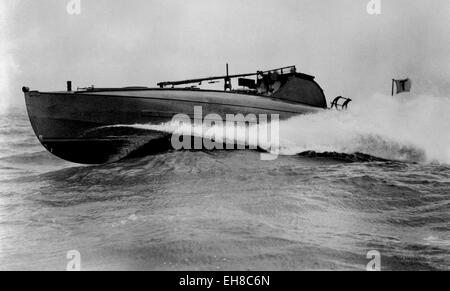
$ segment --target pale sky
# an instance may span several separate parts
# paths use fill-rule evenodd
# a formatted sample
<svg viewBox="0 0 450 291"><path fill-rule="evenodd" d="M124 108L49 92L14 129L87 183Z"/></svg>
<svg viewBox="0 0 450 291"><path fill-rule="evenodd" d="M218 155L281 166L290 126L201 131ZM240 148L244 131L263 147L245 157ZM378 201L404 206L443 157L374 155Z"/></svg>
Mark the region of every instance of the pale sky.
<svg viewBox="0 0 450 291"><path fill-rule="evenodd" d="M296 64L299 72L315 75L329 100L338 95L360 98L376 93L390 94L391 78L412 77L414 92L450 96L450 0L381 0L381 15L369 15L365 9L369 0L134 0L81 0L81 15L69 15L65 7L70 0L0 0L0 106L23 105L22 85L44 91L65 89L65 80L72 80L75 87L85 87L93 84L99 87L129 86L133 85L154 86L160 81L224 74L226 61L230 64L230 73L244 73Z"/></svg>

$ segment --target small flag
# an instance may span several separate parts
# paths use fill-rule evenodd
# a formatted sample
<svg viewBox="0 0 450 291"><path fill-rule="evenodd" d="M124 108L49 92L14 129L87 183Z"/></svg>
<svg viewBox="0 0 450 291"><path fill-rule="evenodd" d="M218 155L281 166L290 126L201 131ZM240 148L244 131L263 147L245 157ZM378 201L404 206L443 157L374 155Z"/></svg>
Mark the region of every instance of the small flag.
<svg viewBox="0 0 450 291"><path fill-rule="evenodd" d="M396 89L396 94L398 94L404 92L410 92L412 83L410 79L408 78L409 79L397 80L393 79L393 84L395 83L397 90ZM394 91L392 89L392 96L394 93ZM395 88L391 88L393 89Z"/></svg>

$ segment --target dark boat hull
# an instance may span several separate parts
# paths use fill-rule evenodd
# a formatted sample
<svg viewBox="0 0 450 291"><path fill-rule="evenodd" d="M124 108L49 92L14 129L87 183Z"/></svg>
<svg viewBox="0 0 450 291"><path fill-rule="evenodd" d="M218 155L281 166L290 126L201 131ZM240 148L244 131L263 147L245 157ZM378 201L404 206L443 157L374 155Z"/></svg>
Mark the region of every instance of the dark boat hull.
<svg viewBox="0 0 450 291"><path fill-rule="evenodd" d="M168 136L162 132L131 130L118 127L104 128L115 125L156 124L168 122L178 113L182 113L194 118L194 106L201 106L203 116L211 113L218 114L225 120L226 114L268 114L278 114L281 120L297 115L312 113L322 110L322 108L260 96L218 91L167 89L152 89L124 90L109 90L74 92L43 92L33 91L25 92L26 105L32 126L37 136L44 147L57 156L72 162L86 164L99 164L117 161L143 146L158 140L154 145L155 150L166 145L170 141Z"/></svg>

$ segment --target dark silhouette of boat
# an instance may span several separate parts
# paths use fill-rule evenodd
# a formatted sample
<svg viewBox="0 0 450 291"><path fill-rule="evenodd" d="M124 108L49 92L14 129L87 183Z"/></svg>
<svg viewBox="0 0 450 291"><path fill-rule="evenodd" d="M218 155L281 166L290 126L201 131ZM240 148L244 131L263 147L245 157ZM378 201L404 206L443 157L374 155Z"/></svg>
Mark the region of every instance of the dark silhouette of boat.
<svg viewBox="0 0 450 291"><path fill-rule="evenodd" d="M327 103L323 91L312 76L296 72L295 66L281 68L268 71L247 74L229 75L227 66L227 74L222 76L158 83L159 88L136 87L114 88L85 88L74 91L70 81L67 82L67 91L47 92L35 91L23 86L28 114L35 133L44 147L55 155L71 162L86 164L97 164L113 162L121 159L142 147L157 149L168 145L167 133L145 130L123 126L138 124L158 124L170 121L175 114L183 113L193 118L194 106L202 106L203 116L212 113L220 115L224 120L226 114L278 114L281 121L296 115L314 113L327 108ZM194 87L180 88L175 86L212 82L224 80L224 90L205 90ZM239 89L233 89L231 79L238 79ZM245 78L251 76L257 79Z"/></svg>

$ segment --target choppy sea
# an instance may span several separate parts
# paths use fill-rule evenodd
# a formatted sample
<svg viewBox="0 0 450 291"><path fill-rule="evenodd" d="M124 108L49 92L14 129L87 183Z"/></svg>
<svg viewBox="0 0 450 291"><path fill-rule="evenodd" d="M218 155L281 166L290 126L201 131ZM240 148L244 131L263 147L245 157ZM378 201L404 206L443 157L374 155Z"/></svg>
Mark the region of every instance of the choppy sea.
<svg viewBox="0 0 450 291"><path fill-rule="evenodd" d="M259 152L249 150L171 151L127 159L109 165L83 166L63 161L47 152L39 143L33 132L24 108L5 110L0 116L0 270L65 270L69 261L66 254L73 249L80 253L82 270L365 270L368 263L367 252L375 250L381 254L381 270L450 270L450 102L448 98L421 96L405 99L377 95L354 104L347 112L328 112L293 118L280 124L280 157L271 161L261 161Z"/></svg>

